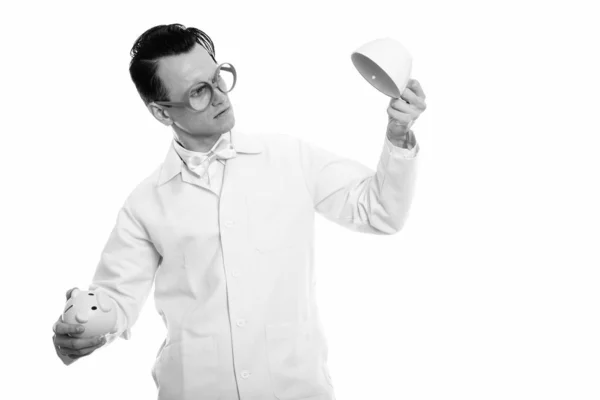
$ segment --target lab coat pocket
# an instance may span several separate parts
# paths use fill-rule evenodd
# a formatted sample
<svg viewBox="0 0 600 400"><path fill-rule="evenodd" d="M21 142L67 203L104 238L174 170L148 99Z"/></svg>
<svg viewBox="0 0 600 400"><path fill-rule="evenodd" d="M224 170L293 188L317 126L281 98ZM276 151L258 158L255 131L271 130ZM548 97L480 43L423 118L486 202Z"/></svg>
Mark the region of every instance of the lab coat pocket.
<svg viewBox="0 0 600 400"><path fill-rule="evenodd" d="M325 375L324 362L324 351L323 342L314 322L310 320L302 322L293 322L278 324L271 324L266 326L267 352L273 392L277 399L284 400L302 399L329 392L330 385Z"/></svg>
<svg viewBox="0 0 600 400"><path fill-rule="evenodd" d="M186 398L202 400L216 400L220 398L219 376L219 361L217 343L213 336L202 336L190 335L188 336L184 333L182 359L183 369L183 380Z"/></svg>
<svg viewBox="0 0 600 400"><path fill-rule="evenodd" d="M180 343L171 343L164 341L157 355L152 371L152 375L158 390L158 399L176 398L180 397L182 393L183 382L181 376Z"/></svg>
<svg viewBox="0 0 600 400"><path fill-rule="evenodd" d="M159 387L159 383L157 377L157 369L162 366L160 366L160 361L161 355L166 345L167 340L165 339L161 345L156 357L155 362L152 368L151 373L157 387L158 388Z"/></svg>
<svg viewBox="0 0 600 400"><path fill-rule="evenodd" d="M274 250L289 248L294 246L298 239L297 234L294 229L297 224L298 213L299 207L294 201L284 196L277 192L254 192L246 195L246 200L248 220L248 240L256 249L266 252Z"/></svg>

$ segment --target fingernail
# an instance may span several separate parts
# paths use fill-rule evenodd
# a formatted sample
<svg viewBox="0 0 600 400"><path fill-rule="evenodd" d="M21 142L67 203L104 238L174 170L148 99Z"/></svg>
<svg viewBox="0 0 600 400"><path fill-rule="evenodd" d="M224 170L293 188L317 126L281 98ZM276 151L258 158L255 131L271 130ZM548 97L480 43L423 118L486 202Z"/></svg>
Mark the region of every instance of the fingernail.
<svg viewBox="0 0 600 400"><path fill-rule="evenodd" d="M78 332L80 333L84 331L84 328L82 327L78 327L77 329L77 333Z"/></svg>

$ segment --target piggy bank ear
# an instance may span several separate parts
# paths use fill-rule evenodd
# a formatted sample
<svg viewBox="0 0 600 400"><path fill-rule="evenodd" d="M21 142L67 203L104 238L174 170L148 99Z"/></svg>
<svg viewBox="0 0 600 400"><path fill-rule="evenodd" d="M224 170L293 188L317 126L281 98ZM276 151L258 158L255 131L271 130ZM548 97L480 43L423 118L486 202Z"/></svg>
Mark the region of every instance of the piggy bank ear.
<svg viewBox="0 0 600 400"><path fill-rule="evenodd" d="M77 288L74 288L71 293L70 298L74 298L78 296L81 292L81 290Z"/></svg>
<svg viewBox="0 0 600 400"><path fill-rule="evenodd" d="M99 307L103 312L110 312L113 306L113 300L105 293L100 291L96 293L98 303Z"/></svg>

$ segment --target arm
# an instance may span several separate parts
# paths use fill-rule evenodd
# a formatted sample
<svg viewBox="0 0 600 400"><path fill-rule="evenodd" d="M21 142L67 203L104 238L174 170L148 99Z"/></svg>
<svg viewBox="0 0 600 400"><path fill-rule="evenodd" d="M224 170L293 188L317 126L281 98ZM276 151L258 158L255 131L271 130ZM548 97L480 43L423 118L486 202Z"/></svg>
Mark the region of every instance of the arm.
<svg viewBox="0 0 600 400"><path fill-rule="evenodd" d="M97 290L105 292L113 301L117 309L116 331L103 337L81 338L71 337L67 334L76 333L77 324L66 324L62 322L60 316L53 328L55 333L53 340L58 357L68 366L78 359L89 355L98 348L110 343L120 336L130 339L130 330L137 319L151 288L160 257L155 249L142 225L136 217L127 200L119 212L116 224L101 255L101 259L89 290ZM72 289L67 292L68 301ZM65 349L58 349L59 345Z"/></svg>
<svg viewBox="0 0 600 400"><path fill-rule="evenodd" d="M358 162L338 155L303 141L299 141L301 162L307 187L313 199L315 210L331 221L354 231L376 234L392 234L398 232L405 223L413 197L417 168L417 156L419 147L411 130L410 141L413 147L403 148L395 145L386 138L376 172Z"/></svg>
<svg viewBox="0 0 600 400"><path fill-rule="evenodd" d="M135 324L151 290L157 268L160 261L160 256L152 243L146 230L137 217L128 199L119 212L116 224L103 251L89 290L99 290L104 292L114 300L117 306L117 320L116 333L105 335L108 345L119 337L129 340L131 335L131 327Z"/></svg>

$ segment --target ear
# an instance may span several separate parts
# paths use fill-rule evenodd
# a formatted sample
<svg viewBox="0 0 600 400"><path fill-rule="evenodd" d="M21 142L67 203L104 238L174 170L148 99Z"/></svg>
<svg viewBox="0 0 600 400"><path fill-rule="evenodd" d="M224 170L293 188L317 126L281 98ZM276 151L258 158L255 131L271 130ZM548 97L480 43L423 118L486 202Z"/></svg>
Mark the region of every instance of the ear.
<svg viewBox="0 0 600 400"><path fill-rule="evenodd" d="M113 305L113 301L106 293L102 292L97 292L96 294L98 302L99 308L104 312L108 312L112 309Z"/></svg>
<svg viewBox="0 0 600 400"><path fill-rule="evenodd" d="M77 288L74 288L71 293L70 299L71 298L76 298L81 292L81 290Z"/></svg>
<svg viewBox="0 0 600 400"><path fill-rule="evenodd" d="M147 105L148 109L153 116L160 122L166 126L171 126L174 122L169 115L165 108L160 106L153 102L152 102Z"/></svg>

